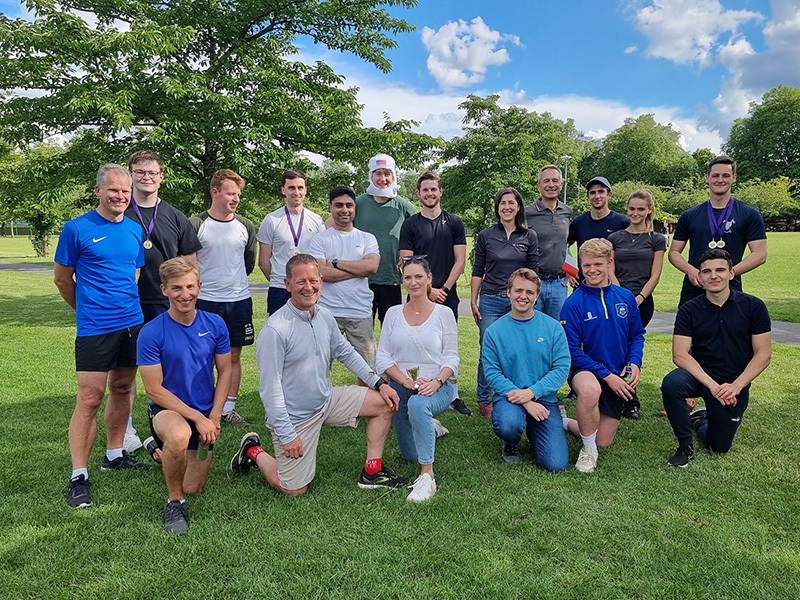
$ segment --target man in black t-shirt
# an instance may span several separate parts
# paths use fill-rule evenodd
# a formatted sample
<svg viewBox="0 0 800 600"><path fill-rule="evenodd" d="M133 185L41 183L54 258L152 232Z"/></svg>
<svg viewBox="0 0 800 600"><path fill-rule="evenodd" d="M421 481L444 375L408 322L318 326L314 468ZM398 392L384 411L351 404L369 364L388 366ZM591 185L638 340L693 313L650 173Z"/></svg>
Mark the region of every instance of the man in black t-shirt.
<svg viewBox="0 0 800 600"><path fill-rule="evenodd" d="M459 299L457 293L456 282L463 272L466 264L466 239L464 223L457 215L442 210L440 203L443 191L441 177L438 173L427 171L418 179L416 192L422 203L422 212L407 217L401 228L399 243L399 251L401 258L424 255L430 265L433 278L430 300L448 306L453 312L457 321ZM453 400L451 406L461 414L470 415L471 411L458 396L457 384L453 381Z"/></svg>
<svg viewBox="0 0 800 600"><path fill-rule="evenodd" d="M128 167L132 175L133 189L130 205L124 215L143 227L145 263L141 270L138 285L139 296L145 324L169 309L169 302L161 291L159 268L164 261L181 255L192 261L201 245L187 217L180 211L158 197L159 187L164 178L164 163L157 154L147 150L141 150L132 154L128 162ZM136 451L142 444L132 423L135 388L131 400L131 413L126 430L124 448L129 453Z"/></svg>
<svg viewBox="0 0 800 600"><path fill-rule="evenodd" d="M687 302L680 307L675 322L673 341L673 361L677 367L664 378L661 388L663 403L679 445L669 462L670 466L684 468L694 458L692 429L711 452L728 452L748 404L750 383L769 365L771 357L771 322L766 306L759 298L731 289L730 283L736 274L728 251L717 249L709 249L700 257L698 278L705 294ZM706 406L690 412L685 398L702 396Z"/></svg>

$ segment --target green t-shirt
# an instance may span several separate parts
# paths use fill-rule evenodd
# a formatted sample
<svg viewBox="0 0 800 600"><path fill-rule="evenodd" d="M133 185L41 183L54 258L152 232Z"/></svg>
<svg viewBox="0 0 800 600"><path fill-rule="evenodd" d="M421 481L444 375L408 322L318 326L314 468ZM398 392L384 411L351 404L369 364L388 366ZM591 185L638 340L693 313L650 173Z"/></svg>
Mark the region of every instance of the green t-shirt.
<svg viewBox="0 0 800 600"><path fill-rule="evenodd" d="M356 198L356 215L354 221L354 226L359 229L373 234L377 238L380 254L380 264L377 272L368 279L371 284L386 285L400 285L402 280L397 264L399 257L399 240L402 224L407 217L419 212L410 201L400 196L394 198L382 204L376 202L373 196L366 194L362 194Z"/></svg>

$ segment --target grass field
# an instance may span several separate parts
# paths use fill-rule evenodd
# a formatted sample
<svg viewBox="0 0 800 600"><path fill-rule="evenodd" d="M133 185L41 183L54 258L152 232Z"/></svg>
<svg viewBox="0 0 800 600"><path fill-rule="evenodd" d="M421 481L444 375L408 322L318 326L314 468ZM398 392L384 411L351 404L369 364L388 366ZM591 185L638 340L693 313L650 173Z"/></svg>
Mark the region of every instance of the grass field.
<svg viewBox="0 0 800 600"><path fill-rule="evenodd" d="M776 346L771 367L754 384L747 416L730 454L713 458L703 451L687 470L670 470L665 463L675 446L667 421L659 416L659 385L670 365L669 336L648 335L642 385L643 419L623 422L613 447L601 451L598 471L586 477L572 468L556 476L534 468L527 443L522 446L524 462L513 468L500 460L500 444L485 419L446 412L441 420L452 432L437 444L437 495L425 505L409 505L403 492L374 493L354 485L364 458L364 429L323 431L317 478L306 498L279 498L256 475L235 479L226 467L243 431L225 427L216 452L208 486L203 496L189 500L191 530L178 538L163 533L161 521L166 494L160 468L133 474L99 471L104 431L90 461L95 507L78 511L66 507L65 488L70 468L66 437L76 387L73 366L74 319L47 275L0 272L0 412L0 498L0 598L484 598L795 599L800 597L800 476L797 399L800 392L800 347ZM266 440L253 348L244 350L244 377L239 410ZM461 396L473 407L478 332L470 319L460 320ZM389 442L385 461L403 475L414 477L419 467L401 462L395 440ZM135 420L140 432L146 431L145 400L140 394ZM353 381L338 365L334 371L337 384ZM264 323L264 299L259 300L256 323ZM579 444L570 439L571 459L575 460Z"/></svg>

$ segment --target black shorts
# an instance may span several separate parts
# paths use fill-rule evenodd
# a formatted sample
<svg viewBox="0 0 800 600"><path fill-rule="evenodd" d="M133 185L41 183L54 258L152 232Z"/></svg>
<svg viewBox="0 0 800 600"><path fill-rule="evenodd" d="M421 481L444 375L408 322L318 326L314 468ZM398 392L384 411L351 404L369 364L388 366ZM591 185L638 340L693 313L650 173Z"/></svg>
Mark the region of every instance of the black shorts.
<svg viewBox="0 0 800 600"><path fill-rule="evenodd" d="M159 448L163 448L163 441L157 434L153 426L153 420L154 416L163 410L167 410L160 406L150 403L148 410L148 416L151 433ZM187 449L192 450L198 450L200 435L193 421L186 420L191 429L191 433ZM210 444L207 450L209 451L213 450L214 444Z"/></svg>
<svg viewBox="0 0 800 600"><path fill-rule="evenodd" d="M235 348L254 344L253 309L251 297L235 302L215 302L198 299L195 308L208 312L218 314L224 321L228 330L231 346Z"/></svg>
<svg viewBox="0 0 800 600"><path fill-rule="evenodd" d="M620 420L622 416L625 401L611 390L605 381L598 379L601 388L601 392L599 400L599 412L616 420ZM575 374L582 371L569 372L568 383L571 387L572 380Z"/></svg>
<svg viewBox="0 0 800 600"><path fill-rule="evenodd" d="M76 371L99 372L108 372L120 367L137 367L137 339L143 324L133 326L109 333L91 336L80 336L75 339L75 357Z"/></svg>

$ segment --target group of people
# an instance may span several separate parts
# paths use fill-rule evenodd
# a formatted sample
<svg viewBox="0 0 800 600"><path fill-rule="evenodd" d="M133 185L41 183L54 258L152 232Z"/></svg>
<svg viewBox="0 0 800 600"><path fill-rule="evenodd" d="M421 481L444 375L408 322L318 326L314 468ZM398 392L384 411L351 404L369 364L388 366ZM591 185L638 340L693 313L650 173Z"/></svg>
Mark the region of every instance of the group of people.
<svg viewBox="0 0 800 600"><path fill-rule="evenodd" d="M383 449L393 429L403 458L421 465L407 500L426 501L437 492L433 468L436 438L448 432L435 417L450 407L465 415L472 413L458 393L457 281L466 267L466 232L460 217L441 209L442 179L436 172L425 172L416 183L421 210L399 195L394 159L382 152L370 160L367 192L359 196L343 185L329 191L329 221L305 207L306 176L298 170L285 171L280 186L286 205L266 215L259 228L236 212L245 180L223 168L211 178L211 208L189 219L158 197L164 164L155 154L143 150L130 157L129 168L105 164L97 174L98 208L65 224L55 257L55 281L64 300L76 310L78 395L68 434L73 470L67 490L70 507L92 505L88 461L97 433L96 415L108 388L105 415L107 446L101 469L133 470L150 468L131 454L143 444L162 467L168 492L163 525L172 534L188 530L185 496L203 491L221 424L249 425L235 409L241 380L241 349L255 342L266 425L272 435L273 455L263 449L258 433L245 433L229 467L244 475L255 466L274 490L292 496L305 494L314 476L321 425L352 426L366 418L366 459L357 484L363 488L404 488L409 482L383 463ZM665 236L653 232L654 200L649 190L636 190L628 200L626 217L609 209L612 187L605 177L594 177L586 186L591 209L577 217L559 198L563 185L560 168L548 164L538 172L539 199L526 206L520 192L510 187L498 191L494 204L497 223L476 235L470 299L481 345L476 387L479 413L490 419L507 463L520 462L520 440L525 432L538 465L551 472L563 471L569 464L567 431L583 441L575 467L585 473L596 470L599 448L611 445L622 417L639 418L638 396L645 334L666 250ZM668 464L684 468L693 457L692 429L712 452L727 452L747 404L749 384L770 362L770 318L762 301L741 292L741 275L766 261L766 236L759 212L730 196L736 164L723 155L708 165L709 200L679 217L668 260L686 274L673 339L674 370L662 383L663 403L679 445ZM266 323L255 341L248 277L257 263L269 282ZM137 365L147 394L151 437L141 443L131 421ZM334 357L358 377L358 385L334 386L329 375ZM567 381L575 398L575 419L570 419L556 394ZM571 269L568 247L578 246L578 270ZM382 324L378 344L374 336L374 317ZM705 407L691 409L695 396L705 399ZM688 260L681 254L689 242Z"/></svg>

